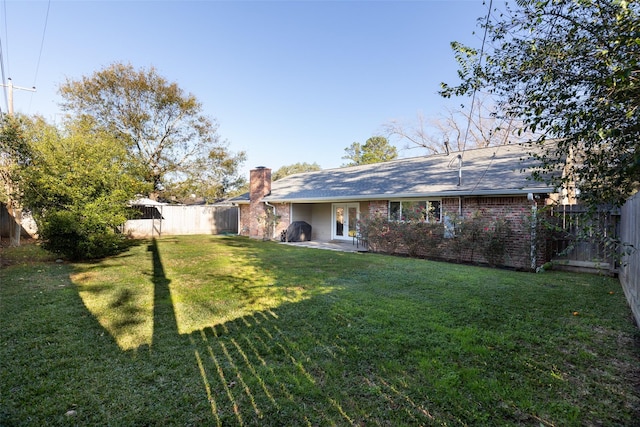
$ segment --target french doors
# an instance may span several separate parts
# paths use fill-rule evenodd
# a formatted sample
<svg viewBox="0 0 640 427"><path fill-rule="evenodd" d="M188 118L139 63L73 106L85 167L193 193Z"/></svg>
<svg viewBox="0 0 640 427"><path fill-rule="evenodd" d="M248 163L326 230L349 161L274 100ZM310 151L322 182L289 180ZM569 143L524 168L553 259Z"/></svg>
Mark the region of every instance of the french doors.
<svg viewBox="0 0 640 427"><path fill-rule="evenodd" d="M359 203L337 203L333 204L332 213L332 238L334 239L351 240L356 234L356 230L359 213Z"/></svg>

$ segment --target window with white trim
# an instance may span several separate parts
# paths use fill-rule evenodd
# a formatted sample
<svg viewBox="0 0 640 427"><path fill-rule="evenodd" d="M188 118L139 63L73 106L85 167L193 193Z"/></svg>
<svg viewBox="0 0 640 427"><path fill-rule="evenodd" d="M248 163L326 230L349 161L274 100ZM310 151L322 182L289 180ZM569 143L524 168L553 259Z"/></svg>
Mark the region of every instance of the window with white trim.
<svg viewBox="0 0 640 427"><path fill-rule="evenodd" d="M441 222L442 218L441 204L441 200L437 199L429 199L425 200L407 200L389 201L389 219L395 221L412 221L435 222Z"/></svg>

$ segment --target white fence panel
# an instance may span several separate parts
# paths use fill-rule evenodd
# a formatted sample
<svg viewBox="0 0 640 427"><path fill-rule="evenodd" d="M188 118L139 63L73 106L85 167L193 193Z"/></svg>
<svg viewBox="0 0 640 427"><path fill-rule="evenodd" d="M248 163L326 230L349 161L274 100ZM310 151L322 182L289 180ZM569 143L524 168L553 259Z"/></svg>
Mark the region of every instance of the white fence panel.
<svg viewBox="0 0 640 427"><path fill-rule="evenodd" d="M151 219L135 219L127 221L124 228L124 232L140 238L164 235L207 234L238 233L238 208L230 206L216 206L206 205L188 206L164 205L156 207L161 218Z"/></svg>
<svg viewBox="0 0 640 427"><path fill-rule="evenodd" d="M637 326L640 326L640 193L637 193L635 196L628 200L621 210L620 237L621 241L633 246L630 253L623 257L621 266L619 270L619 277L627 299L635 318Z"/></svg>

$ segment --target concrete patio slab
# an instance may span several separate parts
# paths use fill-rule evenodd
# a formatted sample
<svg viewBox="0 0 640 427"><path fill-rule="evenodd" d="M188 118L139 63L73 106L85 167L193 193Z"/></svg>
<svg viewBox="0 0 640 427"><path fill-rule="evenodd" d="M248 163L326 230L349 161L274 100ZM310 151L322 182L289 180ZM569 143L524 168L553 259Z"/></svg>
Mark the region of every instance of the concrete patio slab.
<svg viewBox="0 0 640 427"><path fill-rule="evenodd" d="M344 252L367 252L367 249L361 245L356 245L356 242L348 241L333 240L331 241L315 241L293 242L281 242L281 244L302 247L319 249L339 251Z"/></svg>

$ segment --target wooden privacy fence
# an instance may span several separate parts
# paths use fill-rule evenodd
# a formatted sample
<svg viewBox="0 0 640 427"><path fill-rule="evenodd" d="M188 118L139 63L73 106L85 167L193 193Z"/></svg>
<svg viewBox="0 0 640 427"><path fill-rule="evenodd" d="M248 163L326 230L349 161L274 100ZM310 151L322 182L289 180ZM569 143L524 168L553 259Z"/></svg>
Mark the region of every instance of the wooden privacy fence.
<svg viewBox="0 0 640 427"><path fill-rule="evenodd" d="M150 206L144 205L134 206L139 214L135 219L128 220L124 226L124 232L133 236L142 238L147 237L171 235L238 233L238 210L237 206L217 205L173 205L155 204Z"/></svg>
<svg viewBox="0 0 640 427"><path fill-rule="evenodd" d="M623 244L622 248L623 254L619 271L619 278L629 304L636 320L636 324L640 326L640 193L638 193L628 201L622 208L620 224L620 239Z"/></svg>
<svg viewBox="0 0 640 427"><path fill-rule="evenodd" d="M592 272L616 272L617 267L617 246L606 244L619 238L619 229L620 215L608 210L587 215L588 208L580 205L553 206L549 220L555 231L551 232L548 241L548 252L555 264L569 270Z"/></svg>

